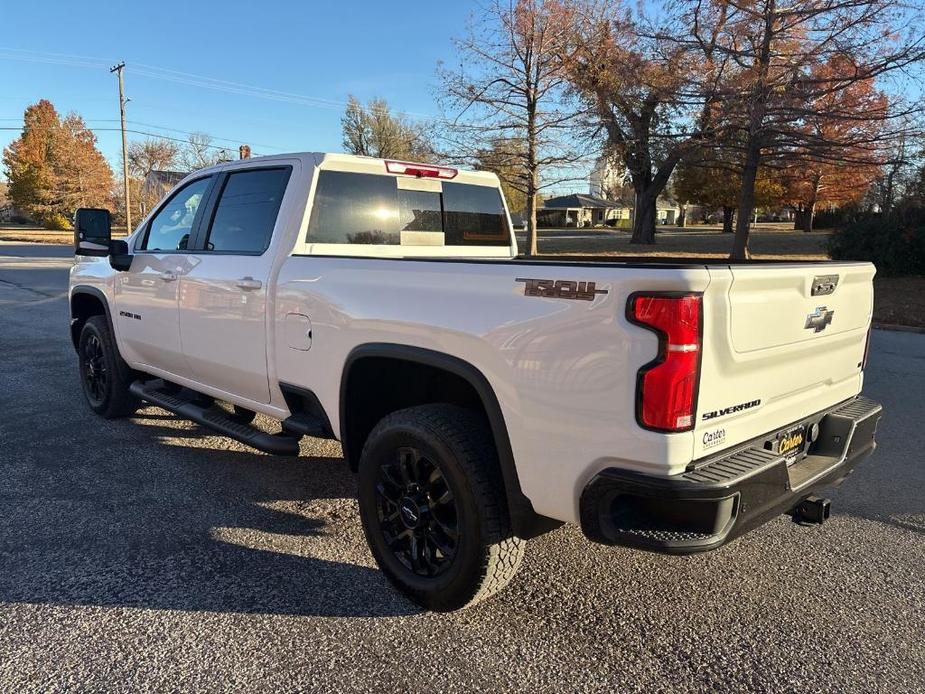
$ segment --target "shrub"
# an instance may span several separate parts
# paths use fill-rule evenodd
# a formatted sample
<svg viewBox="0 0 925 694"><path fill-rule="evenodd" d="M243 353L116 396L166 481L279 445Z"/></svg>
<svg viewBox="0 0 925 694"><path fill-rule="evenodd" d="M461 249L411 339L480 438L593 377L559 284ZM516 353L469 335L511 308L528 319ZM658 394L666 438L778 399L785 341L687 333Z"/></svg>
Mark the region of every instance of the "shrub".
<svg viewBox="0 0 925 694"><path fill-rule="evenodd" d="M836 260L864 260L873 262L881 275L908 275L925 274L925 209L913 208L886 215L871 213L859 215L836 230L830 239L829 250L832 258Z"/></svg>
<svg viewBox="0 0 925 694"><path fill-rule="evenodd" d="M69 230L73 228L70 220L62 214L58 213L51 213L43 219L44 228L50 230Z"/></svg>

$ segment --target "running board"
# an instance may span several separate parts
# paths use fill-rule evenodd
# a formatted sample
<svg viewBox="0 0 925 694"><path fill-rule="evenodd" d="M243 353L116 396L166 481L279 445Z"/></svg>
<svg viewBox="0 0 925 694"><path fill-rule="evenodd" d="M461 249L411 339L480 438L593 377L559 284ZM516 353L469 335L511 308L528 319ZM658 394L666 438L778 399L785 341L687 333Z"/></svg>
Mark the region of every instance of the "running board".
<svg viewBox="0 0 925 694"><path fill-rule="evenodd" d="M205 407L157 388L155 380L150 386L140 381L134 381L130 387L130 392L135 396L242 443L267 453L286 456L297 456L299 452L299 439L285 434L270 434L249 425L234 421L231 417L209 407Z"/></svg>

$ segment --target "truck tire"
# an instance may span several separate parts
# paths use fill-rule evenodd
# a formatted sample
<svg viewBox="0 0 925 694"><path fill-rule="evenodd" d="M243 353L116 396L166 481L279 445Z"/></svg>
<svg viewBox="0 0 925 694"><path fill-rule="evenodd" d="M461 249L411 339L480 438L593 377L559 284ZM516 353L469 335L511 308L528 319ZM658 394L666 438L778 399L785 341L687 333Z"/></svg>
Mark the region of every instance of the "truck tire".
<svg viewBox="0 0 925 694"><path fill-rule="evenodd" d="M81 384L88 404L93 411L107 419L123 417L134 413L141 403L128 390L132 380L132 371L118 353L105 316L93 316L85 322L80 335L78 354Z"/></svg>
<svg viewBox="0 0 925 694"><path fill-rule="evenodd" d="M370 549L381 570L398 589L416 603L429 610L450 611L475 604L502 590L516 573L523 557L525 541L513 535L497 455L487 424L475 413L447 403L408 408L388 415L377 424L366 441L359 464L359 506L363 527Z"/></svg>

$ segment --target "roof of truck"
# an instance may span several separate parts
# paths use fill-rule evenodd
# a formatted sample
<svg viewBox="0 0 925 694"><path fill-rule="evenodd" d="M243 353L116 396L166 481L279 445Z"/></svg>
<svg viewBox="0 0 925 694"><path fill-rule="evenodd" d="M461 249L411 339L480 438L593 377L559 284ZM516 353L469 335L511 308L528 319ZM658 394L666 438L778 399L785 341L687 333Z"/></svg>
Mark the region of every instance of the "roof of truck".
<svg viewBox="0 0 925 694"><path fill-rule="evenodd" d="M255 157L249 159L228 161L200 171L219 171L257 162L263 164L298 159L308 166L328 168L337 170L381 174L387 174L386 161L398 161L418 164L422 167L431 167L451 169L458 173L453 177L458 178L457 182L474 183L485 185L498 185L498 178L494 173L487 171L476 171L457 167L452 165L437 163L410 162L343 153L321 152L294 152Z"/></svg>

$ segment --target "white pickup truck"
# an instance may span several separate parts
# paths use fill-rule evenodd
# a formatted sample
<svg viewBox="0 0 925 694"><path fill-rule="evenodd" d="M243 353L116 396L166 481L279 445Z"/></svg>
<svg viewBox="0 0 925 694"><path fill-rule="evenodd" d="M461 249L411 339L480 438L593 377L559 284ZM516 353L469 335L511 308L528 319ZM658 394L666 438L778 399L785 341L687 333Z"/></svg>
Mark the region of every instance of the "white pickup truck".
<svg viewBox="0 0 925 694"><path fill-rule="evenodd" d="M881 407L860 395L872 313L872 265L864 263L731 262L713 259L520 258L498 179L489 173L336 154L293 154L228 163L191 174L172 191L125 240L111 240L108 211L81 209L75 217L76 260L70 275L71 331L86 401L102 417L127 416L145 400L267 453L297 456L303 435L339 439L348 465L357 472L360 517L375 561L398 588L427 609L454 610L496 593L511 579L521 562L525 541L565 522L579 523L590 540L671 553L711 550L783 512L809 523L828 516L828 502L814 494L842 480L872 449ZM253 423L256 412L281 422L277 431Z"/></svg>

